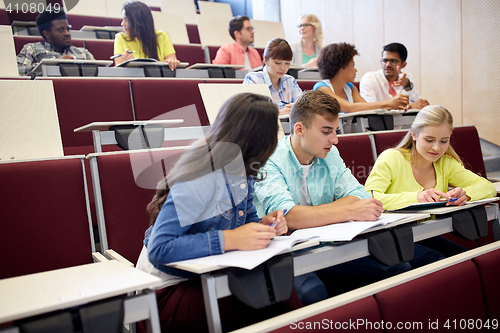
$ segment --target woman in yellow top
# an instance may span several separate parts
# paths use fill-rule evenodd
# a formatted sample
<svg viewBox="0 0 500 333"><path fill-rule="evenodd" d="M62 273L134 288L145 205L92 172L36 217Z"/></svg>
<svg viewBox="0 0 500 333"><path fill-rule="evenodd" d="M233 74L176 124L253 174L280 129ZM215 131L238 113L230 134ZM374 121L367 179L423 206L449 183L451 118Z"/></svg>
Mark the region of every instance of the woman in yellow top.
<svg viewBox="0 0 500 333"><path fill-rule="evenodd" d="M421 202L436 202L444 198L448 201L447 205L464 205L467 200L477 200L496 196L496 191L493 185L487 180L464 168L459 157L449 143L453 128L453 119L451 114L444 106L430 105L423 108L417 115L409 131L396 148L389 149L380 154L365 184L365 189L369 192L373 191L374 197L382 202L385 209L390 210L398 209L412 203ZM466 251L467 249L440 236L420 241L419 244L438 251L448 257ZM454 188L448 191L449 185Z"/></svg>
<svg viewBox="0 0 500 333"><path fill-rule="evenodd" d="M114 49L114 54L120 56L114 59L116 65L128 60L136 58L151 58L168 63L171 70L174 70L180 63L176 57L175 50L167 33L154 29L154 21L150 10L148 6L142 2L138 1L124 2L122 12L123 20L121 24L124 28L125 32L119 33L115 36Z"/></svg>
<svg viewBox="0 0 500 333"><path fill-rule="evenodd" d="M436 202L444 198L448 201L454 197L456 201L447 203L447 205L464 205L467 200L477 200L496 196L496 191L493 185L487 180L464 168L459 157L449 143L453 128L453 119L451 113L442 106L430 105L421 110L417 115L409 131L396 148L385 150L378 158L365 184L365 189L369 191L373 190L374 197L382 202L386 210L398 209L415 202ZM454 188L448 191L449 186Z"/></svg>

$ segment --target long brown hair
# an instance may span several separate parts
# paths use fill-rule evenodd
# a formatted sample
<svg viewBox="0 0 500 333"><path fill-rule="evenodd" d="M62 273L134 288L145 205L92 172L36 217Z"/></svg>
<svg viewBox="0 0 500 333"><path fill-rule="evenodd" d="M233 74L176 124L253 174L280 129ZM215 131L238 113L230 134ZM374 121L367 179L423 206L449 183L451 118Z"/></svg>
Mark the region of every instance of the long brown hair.
<svg viewBox="0 0 500 333"><path fill-rule="evenodd" d="M409 131L395 148L401 152L402 154L406 156L414 154L416 150L416 146L411 133L417 135L427 126L449 125L451 131L453 131L453 117L447 109L439 105L428 105L419 111L413 122ZM450 144L445 154L451 156L461 163L463 162Z"/></svg>
<svg viewBox="0 0 500 333"><path fill-rule="evenodd" d="M233 96L223 104L214 123L210 128L203 139L197 141L185 152L166 177L159 185L156 194L146 208L150 215L150 223L153 224L169 194L170 189L175 183L195 179L204 175L225 165L232 160L241 152L243 158L246 174L252 176L258 181L264 179L260 169L267 161L274 151L277 144L278 116L279 112L277 107L269 98L262 95L244 93ZM233 143L238 151L233 149L227 150L228 145L223 143Z"/></svg>
<svg viewBox="0 0 500 333"><path fill-rule="evenodd" d="M147 57L162 61L164 59L159 59L157 37L154 26L154 22L151 11L147 5L139 1L131 1L124 3L122 8L125 12L130 40L138 39L142 46L142 50Z"/></svg>

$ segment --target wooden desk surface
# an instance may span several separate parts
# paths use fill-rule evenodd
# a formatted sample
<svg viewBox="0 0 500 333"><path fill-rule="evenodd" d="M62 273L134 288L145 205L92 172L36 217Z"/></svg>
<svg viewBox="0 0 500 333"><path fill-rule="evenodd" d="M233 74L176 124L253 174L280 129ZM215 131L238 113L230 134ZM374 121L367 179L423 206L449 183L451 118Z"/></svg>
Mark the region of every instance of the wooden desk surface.
<svg viewBox="0 0 500 333"><path fill-rule="evenodd" d="M71 307L136 291L157 286L162 282L159 278L115 261L89 264L0 280L0 323L16 320Z"/></svg>

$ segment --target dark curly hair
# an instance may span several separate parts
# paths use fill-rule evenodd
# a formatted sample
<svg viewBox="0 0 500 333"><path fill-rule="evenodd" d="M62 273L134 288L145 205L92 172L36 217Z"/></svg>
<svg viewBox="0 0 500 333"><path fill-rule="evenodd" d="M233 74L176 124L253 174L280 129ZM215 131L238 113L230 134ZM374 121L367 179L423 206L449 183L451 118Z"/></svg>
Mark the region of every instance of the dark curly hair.
<svg viewBox="0 0 500 333"><path fill-rule="evenodd" d="M58 19L67 20L67 16L63 10L61 10L57 12L53 9L49 9L49 7L47 7L43 12L39 13L39 14L36 19L36 25L39 32L42 37L43 37L45 41L46 39L43 33L44 30L50 31L52 27L52 21Z"/></svg>
<svg viewBox="0 0 500 333"><path fill-rule="evenodd" d="M318 69L322 79L330 79L334 77L341 68L345 68L353 58L355 56L359 54L354 45L346 43L335 43L326 46L322 49L319 56L317 60Z"/></svg>

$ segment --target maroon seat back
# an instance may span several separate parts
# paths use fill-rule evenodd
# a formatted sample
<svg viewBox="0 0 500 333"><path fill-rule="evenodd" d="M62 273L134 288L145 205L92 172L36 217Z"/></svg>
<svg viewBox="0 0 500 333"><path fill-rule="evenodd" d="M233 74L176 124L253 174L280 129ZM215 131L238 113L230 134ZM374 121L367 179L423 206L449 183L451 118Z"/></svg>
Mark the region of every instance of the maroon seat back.
<svg viewBox="0 0 500 333"><path fill-rule="evenodd" d="M0 25L9 25L11 24L9 18L5 9L0 9Z"/></svg>
<svg viewBox="0 0 500 333"><path fill-rule="evenodd" d="M180 45L178 44L174 46L176 52L176 56L179 60L183 62L187 62L191 65L198 63L205 63L205 59L204 52L200 45Z"/></svg>
<svg viewBox="0 0 500 333"><path fill-rule="evenodd" d="M500 276L500 250L496 250L477 257L473 259L479 273L483 290L483 294L488 312L489 318L500 318L500 289L498 285L498 276Z"/></svg>
<svg viewBox="0 0 500 333"><path fill-rule="evenodd" d="M0 195L2 199L0 214L0 218L2 230L0 234L0 261L2 265L0 272L0 279L78 265L92 263L90 231L84 189L84 180L81 160L77 158L67 159L5 163L0 163Z"/></svg>
<svg viewBox="0 0 500 333"><path fill-rule="evenodd" d="M387 149L395 147L402 139L406 135L407 131L390 131L386 132L373 132L376 149L377 156Z"/></svg>
<svg viewBox="0 0 500 333"><path fill-rule="evenodd" d="M454 128L450 143L462 160L463 163L466 168L483 177L486 177L486 172L481 150L479 135L475 126L464 126Z"/></svg>
<svg viewBox="0 0 500 333"><path fill-rule="evenodd" d="M372 296L367 297L331 310L325 311L318 315L310 317L303 321L292 322L288 325L270 332L280 333L300 331L303 329L314 332L319 332L323 330L328 331L355 332L363 331L364 332L383 332L381 325L373 325L375 323L380 323L382 319L380 315L380 311L376 301ZM307 325L312 323L322 323L324 326L306 329ZM354 327L348 323L355 323ZM371 326L367 325L368 322L372 323Z"/></svg>
<svg viewBox="0 0 500 333"><path fill-rule="evenodd" d="M86 49L93 55L96 60L109 60L112 55L113 55L114 51L114 40L86 40L84 43Z"/></svg>
<svg viewBox="0 0 500 333"><path fill-rule="evenodd" d="M121 18L109 18L110 22L110 26L121 26L121 22L124 20Z"/></svg>
<svg viewBox="0 0 500 333"><path fill-rule="evenodd" d="M441 331L447 321L453 331L453 320L456 319L457 331L459 330L460 320L473 318L485 323L487 317L481 284L478 272L472 261L466 261L394 287L376 294L374 296L380 308L382 318L386 323L391 322L394 330L397 322L413 324L422 323L422 327L412 327L409 331L430 331L428 324L438 321ZM484 328L476 330L488 332L488 328Z"/></svg>
<svg viewBox="0 0 500 333"><path fill-rule="evenodd" d="M197 25L187 24L186 25L189 41L192 44L201 44Z"/></svg>
<svg viewBox="0 0 500 333"><path fill-rule="evenodd" d="M347 135L338 137L339 142L336 146L339 151L341 157L344 161L346 167L350 169L354 177L362 184L364 184L374 164L371 144L368 135Z"/></svg>
<svg viewBox="0 0 500 333"><path fill-rule="evenodd" d="M84 25L89 26L102 26L100 27L109 26L111 23L109 19L110 18L104 17L89 16L81 15L76 15L68 14L67 17L68 22L72 27L73 30L80 30Z"/></svg>
<svg viewBox="0 0 500 333"><path fill-rule="evenodd" d="M240 79L231 79L227 78L229 79L205 79L204 82L205 83L231 84L242 84L244 80Z"/></svg>
<svg viewBox="0 0 500 333"><path fill-rule="evenodd" d="M142 247L144 238L144 233L149 226L149 216L146 210L146 206L154 196L157 183L165 177L161 162L163 158L165 165L173 161L185 151L181 150L174 150L172 151L157 151L153 153L146 152L106 155L102 155L97 158L104 216L105 220L108 248L115 250L133 263L137 262L138 257ZM157 162L154 166L141 172L138 177L134 177L133 167L142 169L152 164L152 160Z"/></svg>
<svg viewBox="0 0 500 333"><path fill-rule="evenodd" d="M28 43L44 42L44 41L43 37L39 36L14 36L14 42L15 46L16 54L19 54L24 45ZM84 47L84 44L82 40L72 40L72 45L78 47Z"/></svg>
<svg viewBox="0 0 500 333"><path fill-rule="evenodd" d="M215 59L217 52L220 47L218 46L208 46L209 54L210 58L210 62L211 64L214 59Z"/></svg>
<svg viewBox="0 0 500 333"><path fill-rule="evenodd" d="M120 121L130 121L134 120L133 116L130 91L128 80L120 79L112 79L108 80L96 79L69 79L57 79L53 80L55 96L63 147L66 154L71 147L79 147L76 149L84 149L86 153L94 152L92 136L91 132L75 133L74 129L88 124L93 122Z"/></svg>
<svg viewBox="0 0 500 333"><path fill-rule="evenodd" d="M166 119L185 119L182 124L177 125L177 127L194 126L208 126L209 122L199 90L198 84L204 82L200 80L163 79L132 79L131 84L135 110L137 120Z"/></svg>
<svg viewBox="0 0 500 333"><path fill-rule="evenodd" d="M309 90L313 90L314 85L319 81L316 80L297 80L297 83L302 90L303 91Z"/></svg>

